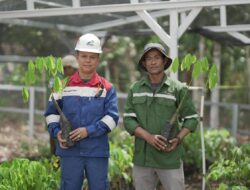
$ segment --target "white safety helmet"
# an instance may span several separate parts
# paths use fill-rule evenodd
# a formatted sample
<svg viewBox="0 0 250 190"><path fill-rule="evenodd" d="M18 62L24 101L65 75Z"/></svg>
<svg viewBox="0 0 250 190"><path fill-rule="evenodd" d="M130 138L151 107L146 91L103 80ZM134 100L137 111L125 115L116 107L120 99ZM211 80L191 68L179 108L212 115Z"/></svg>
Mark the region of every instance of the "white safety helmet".
<svg viewBox="0 0 250 190"><path fill-rule="evenodd" d="M76 69L78 69L78 64L76 59L75 56L71 55L67 55L63 57L62 60L63 67L68 66L70 66Z"/></svg>
<svg viewBox="0 0 250 190"><path fill-rule="evenodd" d="M88 33L88 34L83 35L78 39L75 49L77 51L89 52L96 53L102 53L102 50L100 40L98 37L93 34Z"/></svg>

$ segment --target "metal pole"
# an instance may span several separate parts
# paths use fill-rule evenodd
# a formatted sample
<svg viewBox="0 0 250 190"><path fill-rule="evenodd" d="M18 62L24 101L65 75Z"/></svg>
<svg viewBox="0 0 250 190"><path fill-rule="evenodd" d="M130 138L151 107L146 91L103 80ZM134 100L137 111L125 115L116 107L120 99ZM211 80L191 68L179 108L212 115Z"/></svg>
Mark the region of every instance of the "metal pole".
<svg viewBox="0 0 250 190"><path fill-rule="evenodd" d="M231 133L236 139L237 133L238 123L238 119L239 105L237 104L233 104L232 107L232 124Z"/></svg>
<svg viewBox="0 0 250 190"><path fill-rule="evenodd" d="M30 138L32 138L34 134L34 116L35 110L34 112L35 108L34 110L35 106L35 92L34 87L30 87L30 92L29 107L29 133L28 133Z"/></svg>
<svg viewBox="0 0 250 190"><path fill-rule="evenodd" d="M191 86L190 85L189 90L201 90L201 94L200 111L200 119L199 123L200 129L201 142L202 160L202 190L205 190L205 182L206 168L205 155L205 151L204 134L203 123L204 109L204 105L205 89L203 87Z"/></svg>
<svg viewBox="0 0 250 190"><path fill-rule="evenodd" d="M175 10L171 10L170 13L170 33L171 41L170 52L170 56L173 60L174 59L178 57L178 12ZM170 73L170 77L174 79L178 79L178 73Z"/></svg>
<svg viewBox="0 0 250 190"><path fill-rule="evenodd" d="M200 112L200 132L201 140L202 156L202 190L205 190L205 181L206 169L205 154L205 150L204 135L203 124L204 108L204 97L205 91L203 87L201 90L202 95L201 93L201 97Z"/></svg>
<svg viewBox="0 0 250 190"><path fill-rule="evenodd" d="M82 6L81 5L81 4L80 0L72 0L72 5L74 8Z"/></svg>
<svg viewBox="0 0 250 190"><path fill-rule="evenodd" d="M34 0L26 0L26 4L27 10L34 10Z"/></svg>

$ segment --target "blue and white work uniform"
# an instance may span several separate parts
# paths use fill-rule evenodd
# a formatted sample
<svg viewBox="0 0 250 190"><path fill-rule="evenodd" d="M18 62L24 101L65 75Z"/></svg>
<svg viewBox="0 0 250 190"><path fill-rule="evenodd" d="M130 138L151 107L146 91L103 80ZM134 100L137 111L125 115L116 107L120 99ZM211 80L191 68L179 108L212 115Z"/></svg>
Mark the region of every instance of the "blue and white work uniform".
<svg viewBox="0 0 250 190"><path fill-rule="evenodd" d="M119 116L118 115L117 98L115 88L107 80L95 73L88 83L81 80L77 71L73 76L71 76L67 85L61 94L53 94L60 107L67 118L71 123L74 129L83 127L86 128L88 135L87 137L76 142L74 146L67 149L62 149L57 142L56 155L61 157L60 163L62 172L61 183L61 189L74 190L80 190L85 176L88 180L88 185L90 190L104 190L108 189L108 179L107 175L108 171L109 146L108 139L108 134L117 124ZM45 113L49 134L55 138L60 130L60 116L53 103L50 97L48 105L48 108ZM101 94L97 95L100 91L101 89Z"/></svg>

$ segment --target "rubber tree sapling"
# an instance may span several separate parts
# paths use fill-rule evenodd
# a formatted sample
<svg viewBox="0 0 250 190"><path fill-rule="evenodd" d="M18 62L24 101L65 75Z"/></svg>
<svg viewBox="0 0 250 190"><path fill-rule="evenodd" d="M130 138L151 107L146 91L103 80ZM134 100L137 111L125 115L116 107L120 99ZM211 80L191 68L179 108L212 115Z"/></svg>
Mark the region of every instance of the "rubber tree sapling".
<svg viewBox="0 0 250 190"><path fill-rule="evenodd" d="M174 60L170 69L171 72L176 73L179 69L179 65L181 71L185 71L189 72L192 68L192 77L190 81L186 87L187 87L187 89L184 94L175 112L171 118L165 125L164 129L161 134L167 139L167 145L169 145L168 142L171 138L171 129L173 128L174 124L178 118L179 114L179 113L187 95L190 86L193 80L193 79L197 79L200 75L204 74L208 74L206 84L206 86L210 89L214 88L216 86L218 79L218 73L216 65L214 64L209 65L208 61L206 57L199 60L197 59L195 55L187 54L182 61L180 65L179 63L179 59L178 58L174 59Z"/></svg>
<svg viewBox="0 0 250 190"><path fill-rule="evenodd" d="M69 138L69 134L72 130L73 128L71 124L62 111L54 97L53 93L61 93L67 84L68 80L68 77L62 80L62 77L64 72L61 58L56 58L52 56L47 56L49 57L37 57L34 61L30 60L28 63L28 68L25 74L24 80L25 86L22 90L23 101L27 102L29 98L29 93L28 88L35 83L36 80L45 72L47 76L53 80L53 85L50 86L51 95L51 99L56 109L60 115L60 120L61 120L60 124L62 132L62 138L66 140L65 145L65 146L70 147L74 145L74 142Z"/></svg>

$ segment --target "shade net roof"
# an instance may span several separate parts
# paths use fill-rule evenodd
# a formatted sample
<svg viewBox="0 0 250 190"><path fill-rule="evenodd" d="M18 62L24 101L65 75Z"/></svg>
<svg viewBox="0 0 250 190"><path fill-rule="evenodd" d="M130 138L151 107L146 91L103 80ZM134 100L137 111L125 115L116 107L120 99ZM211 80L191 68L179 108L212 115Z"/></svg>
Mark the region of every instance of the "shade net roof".
<svg viewBox="0 0 250 190"><path fill-rule="evenodd" d="M64 44L69 44L75 41L75 37L87 32L99 33L99 36L103 36L107 37L113 35L133 36L140 35L156 35L142 20L135 11L116 11L96 12L88 14L71 14L51 16L38 16L34 12L34 16L10 18L4 19L0 17L0 27L5 24L14 25L19 25L23 26L47 29L54 29L58 31L69 32L75 34L71 41L65 40ZM56 8L63 8L84 7L104 7L109 5L120 6L125 5L129 5L134 1L128 0L54 0L0 0L0 12L18 11L24 11L28 12L36 10L53 10L57 11ZM217 7L202 7L202 10L187 29L187 31L195 32L213 40L225 43L230 43L236 45L248 45L248 42L244 42L231 36L226 34L226 32L215 32L208 29L204 29L203 26L215 26L220 24L220 14ZM229 25L241 24L245 24L249 25L250 19L250 0L248 4L244 3L244 4L229 6L227 8L228 16L227 21ZM169 34L170 28L169 10L166 6L161 9L161 8L147 10L151 15L161 26L166 33ZM187 2L187 8L189 5L189 1L193 3L203 1L187 0L174 1L144 0L140 0L137 2L143 4L167 2ZM181 20L181 12L185 12L186 15L191 12L192 7L184 9L183 7L179 9L172 8L179 12L179 20ZM245 31L243 35L250 36L249 31ZM235 20L231 15L237 15ZM33 2L33 3L31 8L29 2ZM202 2L207 2L212 0L204 1ZM225 0L217 0L221 2ZM3 38L7 39L2 35L2 40Z"/></svg>

